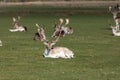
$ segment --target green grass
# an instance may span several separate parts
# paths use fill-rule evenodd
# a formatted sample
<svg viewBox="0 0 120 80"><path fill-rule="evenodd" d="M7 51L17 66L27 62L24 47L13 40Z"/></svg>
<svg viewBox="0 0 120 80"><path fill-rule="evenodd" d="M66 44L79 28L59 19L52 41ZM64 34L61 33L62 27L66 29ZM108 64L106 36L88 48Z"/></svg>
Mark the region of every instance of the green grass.
<svg viewBox="0 0 120 80"><path fill-rule="evenodd" d="M0 14L0 38L3 42L3 47L0 47L0 80L119 80L120 78L120 43L120 37L115 37L113 36L108 22L110 21L113 25L114 23L112 17L113 16L107 13L105 14L75 14L69 15L65 14L60 15L56 14L22 14L20 24L26 25L28 28L28 32L22 33L18 32L14 33L12 33L8 31L12 26L12 18L14 14ZM59 19L61 17L66 18L70 18L70 24L74 30L74 33L65 37L60 39L56 46L63 46L67 47L72 50L75 54L75 58L71 59L57 59L45 58L42 56L45 46L39 41L33 41L33 38L34 34L37 30L35 23L44 24L45 28L47 39L52 40L51 36L53 31L53 23L55 19ZM20 15L15 13L15 16Z"/></svg>

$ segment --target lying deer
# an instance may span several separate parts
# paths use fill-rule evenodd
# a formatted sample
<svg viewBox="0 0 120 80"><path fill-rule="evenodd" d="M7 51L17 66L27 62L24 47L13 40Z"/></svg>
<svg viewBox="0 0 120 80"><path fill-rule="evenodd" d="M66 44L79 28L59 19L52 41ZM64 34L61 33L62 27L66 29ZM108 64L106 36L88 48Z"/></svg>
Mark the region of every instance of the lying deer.
<svg viewBox="0 0 120 80"><path fill-rule="evenodd" d="M62 37L63 37L67 34L72 34L73 33L73 29L67 25L69 24L69 19L66 19L66 22L64 26L63 23L63 19L61 17L59 20L59 24L55 24L55 27L54 32L52 36L52 37L56 37L60 35Z"/></svg>
<svg viewBox="0 0 120 80"><path fill-rule="evenodd" d="M44 40L43 43L46 47L46 48L43 54L44 57L55 58L74 58L74 53L72 51L65 47L54 47L54 46L58 40L60 38L56 38L56 40L54 41L48 41ZM60 36L59 35L59 37L60 37Z"/></svg>
<svg viewBox="0 0 120 80"><path fill-rule="evenodd" d="M22 25L18 25L18 23L20 19L19 15L17 19L14 17L13 18L13 29L9 29L10 32L19 32L17 31L22 32L23 32L27 31L27 27Z"/></svg>
<svg viewBox="0 0 120 80"><path fill-rule="evenodd" d="M35 33L34 38L34 40L42 40L40 41L46 40L46 38L45 34L44 29L37 24L35 25L38 27L38 31L39 32Z"/></svg>

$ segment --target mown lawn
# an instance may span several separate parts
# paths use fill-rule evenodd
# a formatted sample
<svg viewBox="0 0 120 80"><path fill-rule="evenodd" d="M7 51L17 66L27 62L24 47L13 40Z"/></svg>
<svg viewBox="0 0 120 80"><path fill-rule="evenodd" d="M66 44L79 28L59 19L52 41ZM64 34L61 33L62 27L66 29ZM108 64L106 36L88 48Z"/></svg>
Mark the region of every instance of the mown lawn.
<svg viewBox="0 0 120 80"><path fill-rule="evenodd" d="M35 14L18 14L9 13L5 14L0 14L0 38L3 42L3 47L0 47L0 80L119 80L120 78L120 37L114 37L112 34L109 24L114 24L112 17L112 15L108 13L104 14L94 14L96 13L89 14L85 13L73 14L66 15L68 14L55 14L57 13L51 14L42 14L33 13ZM44 25L47 38L47 39L52 40L51 36L53 31L54 20L57 19L57 20L62 17L63 18L69 18L71 27L74 29L74 33L72 35L68 35L63 38L60 38L59 42L55 45L58 46L63 46L67 47L73 51L75 55L76 56L72 59L58 59L44 58L42 55L45 47L42 42L33 40L34 33L38 30L37 29L35 25L36 23ZM12 33L8 31L12 26L12 17L18 17L16 16L20 15L21 19L20 24L25 25L29 28L27 32L20 32Z"/></svg>

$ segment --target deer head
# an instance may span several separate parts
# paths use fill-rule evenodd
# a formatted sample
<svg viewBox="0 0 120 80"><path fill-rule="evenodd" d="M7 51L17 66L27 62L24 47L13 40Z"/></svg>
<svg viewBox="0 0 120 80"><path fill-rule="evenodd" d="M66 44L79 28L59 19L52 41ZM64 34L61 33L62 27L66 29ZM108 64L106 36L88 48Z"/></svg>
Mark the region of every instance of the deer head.
<svg viewBox="0 0 120 80"><path fill-rule="evenodd" d="M67 18L64 20L66 21L65 26L69 24L69 19Z"/></svg>

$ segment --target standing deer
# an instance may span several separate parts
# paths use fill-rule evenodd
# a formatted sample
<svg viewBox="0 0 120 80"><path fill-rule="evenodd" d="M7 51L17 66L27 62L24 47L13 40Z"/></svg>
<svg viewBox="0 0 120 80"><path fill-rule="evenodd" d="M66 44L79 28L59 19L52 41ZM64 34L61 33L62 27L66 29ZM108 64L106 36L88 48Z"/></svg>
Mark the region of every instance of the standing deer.
<svg viewBox="0 0 120 80"><path fill-rule="evenodd" d="M22 25L18 25L18 23L20 19L19 15L17 19L14 17L13 18L13 29L9 29L10 32L18 32L16 31L22 32L26 32L27 31L27 27Z"/></svg>
<svg viewBox="0 0 120 80"><path fill-rule="evenodd" d="M34 40L39 40L43 41L47 39L46 38L45 34L44 29L37 24L36 23L36 27L38 27L38 31L39 32L35 33L34 38Z"/></svg>
<svg viewBox="0 0 120 80"><path fill-rule="evenodd" d="M60 36L57 38L55 39L57 40L52 41L48 41L44 40L43 43L46 47L46 48L43 54L44 57L55 58L73 58L74 57L74 53L72 51L65 47L54 47L54 46L58 40Z"/></svg>

